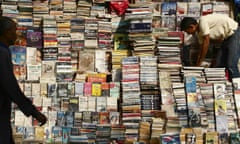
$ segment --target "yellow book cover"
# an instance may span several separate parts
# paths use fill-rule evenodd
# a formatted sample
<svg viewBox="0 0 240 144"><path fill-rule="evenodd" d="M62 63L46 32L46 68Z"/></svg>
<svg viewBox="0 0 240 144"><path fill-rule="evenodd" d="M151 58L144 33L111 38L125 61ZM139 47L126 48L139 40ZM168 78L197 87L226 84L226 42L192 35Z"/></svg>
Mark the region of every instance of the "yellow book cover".
<svg viewBox="0 0 240 144"><path fill-rule="evenodd" d="M102 89L101 88L101 83L97 83L93 82L92 85L92 96L101 96Z"/></svg>

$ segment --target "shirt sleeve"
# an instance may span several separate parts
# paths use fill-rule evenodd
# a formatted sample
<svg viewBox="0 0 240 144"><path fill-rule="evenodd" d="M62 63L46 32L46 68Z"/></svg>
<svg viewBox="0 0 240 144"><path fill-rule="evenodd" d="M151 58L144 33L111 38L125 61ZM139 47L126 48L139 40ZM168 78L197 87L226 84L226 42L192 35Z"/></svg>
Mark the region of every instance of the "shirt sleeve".
<svg viewBox="0 0 240 144"><path fill-rule="evenodd" d="M36 109L31 100L25 96L21 89L20 88L13 72L13 66L12 64L10 55L8 50L3 48L1 48L0 53L0 84L1 96L9 98L12 101L17 104L20 109L26 116L30 116L34 110L35 112L36 110Z"/></svg>
<svg viewBox="0 0 240 144"><path fill-rule="evenodd" d="M209 35L210 34L210 30L209 25L207 21L204 17L201 17L199 20L199 34L200 32L202 36Z"/></svg>

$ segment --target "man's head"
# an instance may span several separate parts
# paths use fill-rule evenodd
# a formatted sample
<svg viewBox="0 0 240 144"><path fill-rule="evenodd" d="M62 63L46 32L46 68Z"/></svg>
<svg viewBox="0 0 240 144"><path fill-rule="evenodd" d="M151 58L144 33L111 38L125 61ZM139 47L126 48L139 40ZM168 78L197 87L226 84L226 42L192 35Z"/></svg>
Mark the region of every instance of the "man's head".
<svg viewBox="0 0 240 144"><path fill-rule="evenodd" d="M193 34L197 31L198 25L197 21L195 21L197 20L191 17L184 17L181 22L180 24L180 28L183 32L184 31L189 34Z"/></svg>
<svg viewBox="0 0 240 144"><path fill-rule="evenodd" d="M0 41L8 46L11 45L13 45L15 42L17 37L16 32L16 24L11 18L3 16L0 16Z"/></svg>

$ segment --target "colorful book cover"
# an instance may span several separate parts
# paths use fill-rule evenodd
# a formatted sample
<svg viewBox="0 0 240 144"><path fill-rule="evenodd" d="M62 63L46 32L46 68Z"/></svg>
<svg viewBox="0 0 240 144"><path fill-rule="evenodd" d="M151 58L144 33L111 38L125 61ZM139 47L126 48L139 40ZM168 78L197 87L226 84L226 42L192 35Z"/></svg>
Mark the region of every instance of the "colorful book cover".
<svg viewBox="0 0 240 144"><path fill-rule="evenodd" d="M114 50L123 50L128 49L129 45L128 35L124 33L115 33L114 36Z"/></svg>
<svg viewBox="0 0 240 144"><path fill-rule="evenodd" d="M115 97L119 98L120 96L120 82L110 82L110 97Z"/></svg>
<svg viewBox="0 0 240 144"><path fill-rule="evenodd" d="M71 131L71 127L62 127L62 144L68 144L69 142L69 138Z"/></svg>
<svg viewBox="0 0 240 144"><path fill-rule="evenodd" d="M101 96L102 89L101 88L101 83L93 82L92 83L92 94L90 95L95 96Z"/></svg>
<svg viewBox="0 0 240 144"><path fill-rule="evenodd" d="M92 83L90 82L85 82L84 85L84 96L91 96L92 94Z"/></svg>
<svg viewBox="0 0 240 144"><path fill-rule="evenodd" d="M29 28L27 31L26 37L27 45L28 46L39 48L42 48L43 41L42 36L43 38L42 31L39 29Z"/></svg>
<svg viewBox="0 0 240 144"><path fill-rule="evenodd" d="M102 82L101 85L101 90L102 88L101 95L102 96L108 96L106 97L110 96L110 84L107 82Z"/></svg>
<svg viewBox="0 0 240 144"><path fill-rule="evenodd" d="M12 56L12 60L13 64L23 65L26 64L26 47L22 46L19 46L13 45L8 48L10 49Z"/></svg>
<svg viewBox="0 0 240 144"><path fill-rule="evenodd" d="M181 144L180 137L180 135L175 133L171 133L173 134L161 134L160 137L160 143L163 144Z"/></svg>
<svg viewBox="0 0 240 144"><path fill-rule="evenodd" d="M52 129L52 133L54 142L62 142L62 127L57 126L53 126Z"/></svg>
<svg viewBox="0 0 240 144"><path fill-rule="evenodd" d="M164 15L176 15L177 5L177 3L175 2L162 2L161 9L161 14Z"/></svg>

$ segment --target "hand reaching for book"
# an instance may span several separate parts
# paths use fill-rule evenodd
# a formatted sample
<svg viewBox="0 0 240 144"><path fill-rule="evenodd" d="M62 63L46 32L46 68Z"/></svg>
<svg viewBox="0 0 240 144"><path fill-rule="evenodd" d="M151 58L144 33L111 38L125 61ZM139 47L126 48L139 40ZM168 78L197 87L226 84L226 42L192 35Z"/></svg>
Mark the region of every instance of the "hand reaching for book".
<svg viewBox="0 0 240 144"><path fill-rule="evenodd" d="M47 117L43 114L41 112L37 111L38 112L34 112L32 115L33 117L37 119L38 122L40 122L40 126L44 125L47 121Z"/></svg>

